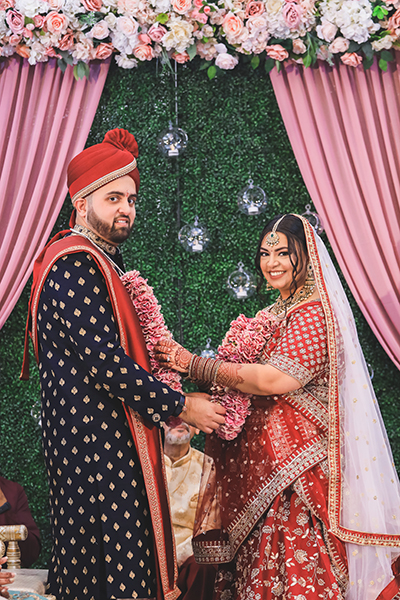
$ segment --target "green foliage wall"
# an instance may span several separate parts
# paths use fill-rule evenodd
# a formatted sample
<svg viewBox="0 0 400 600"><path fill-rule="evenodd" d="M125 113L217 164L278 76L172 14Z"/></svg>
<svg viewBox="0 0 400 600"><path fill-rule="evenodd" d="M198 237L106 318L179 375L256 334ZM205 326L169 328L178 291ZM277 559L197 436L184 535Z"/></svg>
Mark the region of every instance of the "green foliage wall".
<svg viewBox="0 0 400 600"><path fill-rule="evenodd" d="M301 177L286 134L268 76L242 68L209 81L204 73L192 70L190 66L179 67L178 80L179 125L189 134L187 153L177 161L163 159L156 147L157 136L174 118L174 81L171 73L151 64L132 71L124 71L112 67L88 141L89 145L102 141L106 131L115 127L125 128L135 134L140 148L139 165L142 182L134 234L122 249L127 267L137 269L149 280L162 306L167 323L176 336L191 350L211 339L213 347L218 345L232 320L242 311L250 317L267 302L255 297L242 303L231 299L224 288L227 277L240 260L251 270L258 237L267 219L280 212L302 212L310 199ZM38 565L46 565L50 545L48 520L47 487L41 453L40 430L30 411L37 410L39 391L37 370L33 366L31 382L18 382L23 345L23 334L28 293L25 289L18 304L0 334L0 469L5 476L18 481L25 486L33 512L43 532L44 550ZM374 383L397 463L400 467L400 428L397 421L398 391L400 387L400 375L379 345L355 304L351 298L365 354L375 373ZM185 253L177 239L179 227L197 214L210 231L211 242L206 252L193 255ZM237 211L237 194L246 184L250 177L266 191L270 201L267 214L248 218ZM67 199L54 230L67 227L71 207Z"/></svg>

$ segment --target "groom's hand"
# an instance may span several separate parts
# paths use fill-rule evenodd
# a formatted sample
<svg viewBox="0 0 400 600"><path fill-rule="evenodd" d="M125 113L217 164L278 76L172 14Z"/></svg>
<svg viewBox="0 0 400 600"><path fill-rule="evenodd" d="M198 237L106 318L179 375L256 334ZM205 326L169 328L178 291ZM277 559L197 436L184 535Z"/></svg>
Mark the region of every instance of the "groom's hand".
<svg viewBox="0 0 400 600"><path fill-rule="evenodd" d="M210 402L210 397L208 394L197 392L192 392L194 393L185 394L186 400L185 409L179 416L183 421L201 430L207 434L211 433L225 423L225 417L226 409L219 404Z"/></svg>

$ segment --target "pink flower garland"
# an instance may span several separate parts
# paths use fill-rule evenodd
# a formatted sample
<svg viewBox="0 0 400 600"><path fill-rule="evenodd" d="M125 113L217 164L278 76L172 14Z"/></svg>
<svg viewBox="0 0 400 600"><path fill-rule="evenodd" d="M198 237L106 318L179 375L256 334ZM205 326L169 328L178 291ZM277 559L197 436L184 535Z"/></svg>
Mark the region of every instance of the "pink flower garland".
<svg viewBox="0 0 400 600"><path fill-rule="evenodd" d="M181 377L177 372L161 367L155 358L154 347L161 338L167 338L172 339L172 335L166 326L161 310L152 288L148 285L146 280L142 277L138 271L131 271L124 274L121 279L132 301L139 319L149 355L152 373L155 377L173 389L182 393Z"/></svg>
<svg viewBox="0 0 400 600"><path fill-rule="evenodd" d="M217 358L228 362L241 363L257 363L268 339L275 331L279 323L278 319L265 308L257 314L255 318L248 318L241 314L231 325L221 345L218 349ZM217 429L216 434L224 440L234 440L243 428L246 418L250 413L250 407L252 395L222 387L214 384L211 391L213 402L218 402L227 409L225 424Z"/></svg>

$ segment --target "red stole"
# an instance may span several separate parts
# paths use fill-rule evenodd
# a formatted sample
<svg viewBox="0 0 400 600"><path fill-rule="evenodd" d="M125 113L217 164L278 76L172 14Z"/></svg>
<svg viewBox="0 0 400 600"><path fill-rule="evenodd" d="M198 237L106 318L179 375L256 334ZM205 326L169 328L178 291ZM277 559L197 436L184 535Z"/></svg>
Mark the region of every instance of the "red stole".
<svg viewBox="0 0 400 600"><path fill-rule="evenodd" d="M81 236L62 237L71 230L67 230L56 235L44 249L35 262L25 339L24 360L20 379L29 379L29 335L32 339L36 358L38 361L37 324L37 314L39 299L44 283L53 264L64 255L80 252L88 252L97 263L105 279L119 333L121 345L129 357L149 372L151 371L147 350L139 321L131 300L120 279L103 253L87 239ZM174 600L181 594L176 586L177 574L173 535L170 515L162 447L159 429L124 404L125 410L132 435L141 464L149 503L153 527L153 534L157 573L157 600Z"/></svg>

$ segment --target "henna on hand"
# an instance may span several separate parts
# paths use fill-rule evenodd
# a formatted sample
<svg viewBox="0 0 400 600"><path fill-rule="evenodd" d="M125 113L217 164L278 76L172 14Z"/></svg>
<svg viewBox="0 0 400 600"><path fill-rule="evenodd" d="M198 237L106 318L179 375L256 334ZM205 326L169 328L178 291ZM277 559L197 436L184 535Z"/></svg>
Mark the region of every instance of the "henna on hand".
<svg viewBox="0 0 400 600"><path fill-rule="evenodd" d="M224 362L219 366L216 376L216 382L218 385L232 389L237 389L237 385L243 383L244 379L239 375L239 371L243 365L235 363L230 363Z"/></svg>
<svg viewBox="0 0 400 600"><path fill-rule="evenodd" d="M172 359L178 367L182 368L186 372L188 371L190 362L192 355L188 350L181 346L179 346L175 353L175 354Z"/></svg>

